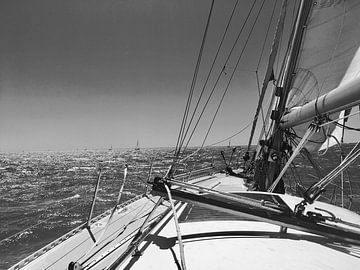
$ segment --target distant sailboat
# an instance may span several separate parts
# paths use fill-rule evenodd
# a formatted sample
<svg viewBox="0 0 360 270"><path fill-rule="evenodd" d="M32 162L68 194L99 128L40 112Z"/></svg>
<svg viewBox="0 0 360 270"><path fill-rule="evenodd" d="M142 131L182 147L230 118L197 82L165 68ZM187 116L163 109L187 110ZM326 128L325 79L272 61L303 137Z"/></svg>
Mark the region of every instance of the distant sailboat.
<svg viewBox="0 0 360 270"><path fill-rule="evenodd" d="M135 147L135 150L138 151L140 150L139 144L139 140L137 138L137 143Z"/></svg>

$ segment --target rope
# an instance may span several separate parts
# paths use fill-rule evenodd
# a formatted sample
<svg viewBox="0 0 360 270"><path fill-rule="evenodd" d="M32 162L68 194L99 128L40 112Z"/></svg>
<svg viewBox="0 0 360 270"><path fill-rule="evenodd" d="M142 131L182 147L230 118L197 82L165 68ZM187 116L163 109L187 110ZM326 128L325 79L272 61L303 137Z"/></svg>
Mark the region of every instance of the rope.
<svg viewBox="0 0 360 270"><path fill-rule="evenodd" d="M334 136L330 134L328 134L327 144L325 150L322 152L318 151L318 156L322 156L326 155L326 154L328 151L330 147L329 146L330 142L330 138L333 138L336 142L340 149L341 151L341 145L337 138Z"/></svg>
<svg viewBox="0 0 360 270"><path fill-rule="evenodd" d="M258 68L260 64L261 59L259 59L258 66L256 72L256 78L259 95L259 99L255 113L255 117L257 117L261 111L263 123L263 129L260 133L265 134L265 125L266 125L264 117L263 106L263 102L268 86L269 82L274 79L274 65L278 51L280 37L283 32L286 15L287 4L287 0L284 0L282 4L280 15L277 24L276 28L275 35L271 49L271 53L270 53L264 78L261 90L260 91L260 86L258 74ZM257 123L255 120L252 127L248 143L247 150L249 153ZM265 38L263 47L265 45L266 40ZM276 6L276 2L274 8L274 10ZM271 20L269 26L269 28L271 24Z"/></svg>
<svg viewBox="0 0 360 270"><path fill-rule="evenodd" d="M335 124L343 127L349 129L354 130L358 130L360 129L356 128L349 127L345 125L338 123L336 123L340 120L346 120L351 117L355 115L356 115L360 114L360 111L357 111L350 114L346 115L345 115L342 117L338 117L337 119L326 122L320 125L320 127L331 124L331 123L335 123Z"/></svg>
<svg viewBox="0 0 360 270"><path fill-rule="evenodd" d="M273 17L275 12L275 8L277 4L278 0L276 0L274 6L272 10L272 12L269 22L266 32L264 40L261 51L260 55L256 69L257 72L259 69L260 64L262 59L263 54L265 49L266 41L268 37L269 32L271 24L272 24Z"/></svg>
<svg viewBox="0 0 360 270"><path fill-rule="evenodd" d="M202 143L202 147L204 145L207 138L215 120L221 105L228 90L231 82L242 57L249 40L253 32L253 30L258 20L260 14L264 5L265 1L266 0L263 0L263 1L259 10L254 21L246 40L242 50L238 58L234 69L232 73L225 89L219 103L215 113L209 127L205 137Z"/></svg>
<svg viewBox="0 0 360 270"><path fill-rule="evenodd" d="M239 1L240 0L237 0L234 6L226 27L222 37L216 53L204 84L199 97L197 101L196 105L194 109L190 120L186 131L182 141L180 145L182 145L187 135L192 122L204 92L211 74L215 65L217 59L228 31L230 25L237 6ZM193 134L194 130L193 129L193 131L190 136L189 140L190 140ZM195 128L197 127L198 122L197 121Z"/></svg>
<svg viewBox="0 0 360 270"><path fill-rule="evenodd" d="M263 125L262 124L263 133L265 133L266 129L266 123L264 115L263 107L261 106L260 108L261 114ZM258 70L255 71L257 86L258 93L259 95L259 99L261 96L260 81L259 82ZM251 141L250 139L250 145L251 143L252 139ZM249 147L248 150L249 152Z"/></svg>
<svg viewBox="0 0 360 270"><path fill-rule="evenodd" d="M232 138L238 135L244 131L251 125L254 120L250 122L247 125L239 131L232 135L226 138L211 144L201 147L200 147L192 153L187 156L179 161L179 162L183 162L203 149L209 147L214 146L223 142L227 141Z"/></svg>
<svg viewBox="0 0 360 270"><path fill-rule="evenodd" d="M312 200L316 200L322 192L326 186L327 186L341 173L357 158L360 156L360 149L354 150L359 147L360 142L358 142L350 152L336 168L330 172L330 173L317 183L310 187L306 193L308 198Z"/></svg>
<svg viewBox="0 0 360 270"><path fill-rule="evenodd" d="M92 202L88 217L87 226L91 225L90 224L91 219L92 215L94 209L97 196L97 194L99 187L101 179L102 174L102 170L101 167L99 167L98 176L97 182L95 188Z"/></svg>
<svg viewBox="0 0 360 270"><path fill-rule="evenodd" d="M271 130L273 129L274 121L269 121L271 122L266 124L268 124L267 128L265 124L265 130L263 129L261 130L259 138L263 138L267 141ZM268 105L269 103L265 119L269 119L275 100L275 88L274 86L272 92L270 96L270 102L269 100ZM255 159L257 159L260 154L260 151L256 151L256 155ZM259 149L260 141L259 139L257 146ZM274 85L275 87L275 84Z"/></svg>
<svg viewBox="0 0 360 270"><path fill-rule="evenodd" d="M108 245L114 241L119 237L125 232L129 225L143 218L148 216L148 213L144 214L140 216L140 213L142 213L144 209L148 204L149 202L142 204L142 206L132 210L129 214L136 211L135 210L139 209L135 215L133 217L126 225L122 227L120 232L117 232L120 230L115 231L105 238L102 240L104 241L110 238L112 238L109 240L104 244L90 256L85 259L81 264L84 268L92 267L93 265L92 266L93 261L92 261L87 264L86 263L90 260ZM155 204L157 203L155 202L150 199L149 200L149 201ZM127 234L129 235L128 236L132 233L137 230L137 229ZM119 244L120 243L116 244L119 245ZM126 243L121 244L122 245Z"/></svg>
<svg viewBox="0 0 360 270"><path fill-rule="evenodd" d="M212 0L212 1L207 21L206 26L202 40L202 41L194 73L190 90L185 110L183 118L182 123L177 142L176 149L176 155L178 155L180 151L181 147L181 144L179 148L178 150L179 143L182 139L187 120L188 113L190 108L191 102L192 97L197 77L198 72L202 57L203 50L205 42L207 35L209 25L211 16L213 9L214 4L214 0Z"/></svg>
<svg viewBox="0 0 360 270"><path fill-rule="evenodd" d="M355 151L359 144L359 141L350 152L338 166L325 177L315 185L322 188L328 185L334 178L351 164L360 154L360 149L359 149Z"/></svg>
<svg viewBox="0 0 360 270"><path fill-rule="evenodd" d="M268 189L268 192L273 192L278 183L281 179L281 178L294 159L299 153L300 151L304 146L308 140L309 137L315 132L316 128L316 126L314 125L310 125L310 126L300 142L289 159L276 179Z"/></svg>
<svg viewBox="0 0 360 270"><path fill-rule="evenodd" d="M200 114L189 138L183 151L187 148L190 141L196 129L205 110L215 90L227 64L229 61L235 47L241 35L248 20L257 1L258 0L255 0L252 5L242 26L233 45L228 55L223 68L219 74L213 87L208 97L207 101L206 101Z"/></svg>
<svg viewBox="0 0 360 270"><path fill-rule="evenodd" d="M168 197L172 208L175 226L176 228L177 236L179 244L180 254L182 270L186 270L185 257L184 252L184 248L181 235L180 228L178 222L176 210L174 205L173 201L169 187L165 184L164 186L167 192Z"/></svg>

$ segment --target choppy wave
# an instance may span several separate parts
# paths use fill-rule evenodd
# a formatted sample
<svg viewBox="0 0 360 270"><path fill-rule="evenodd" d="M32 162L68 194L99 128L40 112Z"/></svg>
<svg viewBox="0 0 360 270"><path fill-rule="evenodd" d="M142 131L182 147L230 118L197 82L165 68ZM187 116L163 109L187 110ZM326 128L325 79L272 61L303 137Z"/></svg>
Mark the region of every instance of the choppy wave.
<svg viewBox="0 0 360 270"><path fill-rule="evenodd" d="M62 199L63 201L70 200L79 199L81 196L78 194L76 194L67 198Z"/></svg>
<svg viewBox="0 0 360 270"><path fill-rule="evenodd" d="M166 171L172 161L171 156L171 149L145 149L139 152L125 151L85 151L79 152L0 154L0 191L1 195L0 200L0 240L21 231L21 232L4 244L0 244L0 249L3 259L0 263L0 269L7 268L17 261L60 236L83 222L87 219L88 211L93 199L94 189L98 176L97 168L101 167L103 171L95 207L94 216L114 206L123 178L123 171L125 162L129 166L127 179L122 198L122 202L144 192L151 162L153 163L152 176L161 175ZM232 149L228 149L224 148L211 148L204 151L195 156L201 163L195 163L195 157L189 158L188 163L180 166L179 171L185 172L191 169L201 168L203 164L213 164L218 168L224 165L220 154L220 150L228 151L229 157ZM308 163L300 161L298 165L299 177L306 184L311 184L315 179ZM349 170L354 177L360 177L360 173L357 167L360 166L360 161ZM328 158L325 163L328 172L335 165L335 158ZM360 195L360 187L353 185L353 190ZM234 166L237 166L241 157L239 152L240 158L235 158ZM16 254L11 251L15 249L20 251ZM30 227L40 222L38 226ZM26 245L20 244L26 241Z"/></svg>

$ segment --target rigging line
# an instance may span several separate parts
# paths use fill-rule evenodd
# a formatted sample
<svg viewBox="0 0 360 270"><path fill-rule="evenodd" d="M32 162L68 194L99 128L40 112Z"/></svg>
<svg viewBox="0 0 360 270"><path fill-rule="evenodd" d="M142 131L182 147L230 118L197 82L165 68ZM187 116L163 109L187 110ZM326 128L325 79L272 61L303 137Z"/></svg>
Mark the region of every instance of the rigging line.
<svg viewBox="0 0 360 270"><path fill-rule="evenodd" d="M293 178L296 185L299 186L303 186L303 184L297 170L297 168L295 164L292 164L290 167L291 170L293 174Z"/></svg>
<svg viewBox="0 0 360 270"><path fill-rule="evenodd" d="M327 139L326 138L326 134L324 134L325 139L322 141L317 141L308 139L308 142L316 144L321 144L325 143ZM288 132L288 135L295 137L293 138L301 139L302 137L296 134L296 133L292 128L292 132ZM321 129L322 131L324 130L322 129Z"/></svg>
<svg viewBox="0 0 360 270"><path fill-rule="evenodd" d="M260 55L258 63L256 69L256 71L258 71L262 58L265 48L265 47L269 32L272 22L275 11L275 10L278 0L276 0L273 8L271 16L269 22L266 32L263 44Z"/></svg>
<svg viewBox="0 0 360 270"><path fill-rule="evenodd" d="M259 59L257 65L255 73L256 74L257 86L259 97L261 96L260 84L258 74L259 67L261 62L262 58L265 48L266 43L269 33L269 32L273 19L278 0L276 0L272 10L271 16L269 21L265 36L261 51ZM263 123L263 130L265 134L266 125L264 115L263 108L261 105L261 112Z"/></svg>
<svg viewBox="0 0 360 270"><path fill-rule="evenodd" d="M236 63L235 67L233 71L223 94L217 108L210 125L202 144L202 146L203 146L207 138L212 127L219 110L225 96L229 88L231 82L239 64L243 54L253 32L253 30L258 20L260 14L264 5L265 1L266 0L263 0L263 1L255 19L246 40L242 50Z"/></svg>
<svg viewBox="0 0 360 270"><path fill-rule="evenodd" d="M226 66L229 61L235 47L248 21L257 1L258 0L254 0L254 1L249 11L241 28L233 45L228 55L223 68L219 74L215 83L211 91L205 104L204 105L202 110L192 131L190 136L189 137L185 147L183 151L186 149L193 135L208 104L213 94L224 71Z"/></svg>
<svg viewBox="0 0 360 270"><path fill-rule="evenodd" d="M323 189L329 184L357 158L360 154L360 149L357 150L353 153L352 153L355 148L356 148L358 144L353 148L352 152L345 157L345 158L337 167L321 180L310 188L309 191L310 195L309 193L310 198L315 198L317 194L313 194L318 192L319 189Z"/></svg>
<svg viewBox="0 0 360 270"><path fill-rule="evenodd" d="M308 192L311 193L317 192L319 188L323 189L325 187L341 172L355 160L360 153L360 149L353 151L358 147L359 143L357 143L353 149L350 152L335 169L334 169L327 175L321 180L310 188Z"/></svg>
<svg viewBox="0 0 360 270"><path fill-rule="evenodd" d="M268 107L265 119L269 119L270 115L271 112L274 105L275 99L275 93L276 87L274 82L272 92L270 95L270 100L267 107ZM265 128L264 132L261 132L259 137L260 139L263 138L266 140L268 140L269 134L272 129L273 129L274 121L269 122L271 123L265 123ZM259 152L258 150L256 155L258 156ZM258 144L259 146L259 141Z"/></svg>
<svg viewBox="0 0 360 270"><path fill-rule="evenodd" d="M207 147L213 146L229 140L230 139L238 135L244 131L251 125L253 121L256 121L254 120L252 121L250 121L246 126L236 133L222 140L211 144L206 146Z"/></svg>
<svg viewBox="0 0 360 270"><path fill-rule="evenodd" d="M280 77L281 73L280 75L282 68L280 65L281 62L285 61L286 56L286 52L283 56L283 61L281 61L281 57L282 47L284 46L283 41L285 42L285 46L286 44L286 40L284 39L285 35L285 30L283 29L280 34L279 41L279 46L277 54L276 65L276 74L279 74ZM296 8L296 0L294 1L294 3L292 19L292 24L290 25L294 25L295 20L296 16L295 12L299 7ZM289 27L290 32L291 31L291 27ZM280 85L280 82L278 85L278 82L276 86ZM300 3L297 5L300 6ZM288 34L291 36L291 33ZM286 17L284 20L286 21Z"/></svg>
<svg viewBox="0 0 360 270"><path fill-rule="evenodd" d="M89 213L88 218L86 225L88 229L90 234L93 236L90 230L90 223L93 212L95 206L98 190L100 183L102 174L102 170L101 167L99 167L98 172L98 177L96 185L94 191L93 199Z"/></svg>
<svg viewBox="0 0 360 270"><path fill-rule="evenodd" d="M110 222L117 208L117 206L120 202L121 196L122 198L123 188L124 188L127 176L127 173L128 167L126 163L125 166L123 176L123 182L120 188L116 202L116 203L112 210L108 220L102 232L102 233L96 241L85 255L84 257L87 257L94 248L99 244L108 228L110 224Z"/></svg>
<svg viewBox="0 0 360 270"><path fill-rule="evenodd" d="M279 41L279 46L276 59L276 69L275 71L277 75L279 73L280 57L281 59L280 53L282 50L282 45L284 32L283 30L280 34Z"/></svg>
<svg viewBox="0 0 360 270"><path fill-rule="evenodd" d="M340 163L341 163L345 156L344 155L341 145L340 141L336 137L336 136L330 134L329 137L329 139L327 141L327 146L324 152L325 153L319 154L319 150L318 152L318 156L324 156L327 152L329 148L330 137L334 139L335 140L340 151ZM344 181L344 172L341 172L341 188L340 186L341 192L341 198L342 202L341 207L344 207L344 189L343 185ZM336 185L334 184L335 185L334 190L334 194L335 192ZM341 140L343 141L343 137ZM328 127L330 127L329 125ZM344 136L344 133L343 134Z"/></svg>
<svg viewBox="0 0 360 270"><path fill-rule="evenodd" d="M230 136L217 142L207 145L203 147L200 147L192 153L187 156L179 161L179 162L183 162L200 151L204 148L213 146L229 140L230 139L238 135L247 129L255 120L251 121L243 128L241 130Z"/></svg>
<svg viewBox="0 0 360 270"><path fill-rule="evenodd" d="M287 4L287 0L283 0L282 5L275 32L275 34L267 64L266 71L261 89L261 92L259 89L259 98L257 106L255 113L255 118L261 112L263 117L263 111L262 106L263 102L269 83L272 79L273 75L273 69L274 63L276 59L277 50L279 43L279 37L282 31L283 31L286 13ZM249 153L256 127L257 121L253 125L251 131L248 143L247 150ZM263 124L265 124L265 120L263 120ZM257 79L258 82L258 76Z"/></svg>
<svg viewBox="0 0 360 270"><path fill-rule="evenodd" d="M342 155L342 152L340 143L336 137L337 136L335 136L331 134L327 134L326 145L326 147L324 151L322 153L320 149L318 151L318 156L322 156L326 155L326 154L328 151L330 147L329 146L331 137L332 138L336 141L336 142L338 145L339 146L341 155Z"/></svg>
<svg viewBox="0 0 360 270"><path fill-rule="evenodd" d="M349 158L349 157L354 155L355 149L359 146L360 142L358 142L348 154L344 159L343 161L344 161Z"/></svg>
<svg viewBox="0 0 360 270"><path fill-rule="evenodd" d="M221 49L226 36L234 14L239 1L240 0L237 0L232 10L231 14L224 32L219 45L216 53L204 84L198 99L195 107L192 114L191 118L189 122L186 130L185 135L181 144L182 145L185 138L188 133L190 127L198 107L210 77Z"/></svg>
<svg viewBox="0 0 360 270"><path fill-rule="evenodd" d="M263 131L265 134L266 128L266 124L264 116L263 106L260 107L261 114L263 125L262 124ZM256 75L257 89L258 90L259 98L261 97L260 82L259 83L258 71L256 71L255 74Z"/></svg>
<svg viewBox="0 0 360 270"><path fill-rule="evenodd" d="M326 184L326 185L330 183L325 184L327 183L326 182L330 181L334 178L352 163L360 154L360 150L358 150L350 157L346 157L341 164L330 173L322 180L319 182L319 186L321 187Z"/></svg>
<svg viewBox="0 0 360 270"><path fill-rule="evenodd" d="M354 112L343 117L340 117L334 120L332 120L328 122L321 124L320 127L336 122L338 122L340 120L347 119L355 115L360 114L360 111L355 111L357 112Z"/></svg>
<svg viewBox="0 0 360 270"><path fill-rule="evenodd" d="M143 218L148 216L148 213L147 213L140 216L138 215L143 212L144 208L147 207L149 202L151 202L155 204L154 202L150 200L150 201L145 203L140 207L136 209L134 209L131 213L138 209L140 209L132 218L130 221L128 221L126 225L122 227L120 232L116 231L112 233L108 236L104 238L102 242L107 241L106 243L101 246L98 250L92 254L85 260L81 263L84 267L88 267L91 263L84 265L85 264L110 244L123 234L125 233L128 228L128 226ZM130 235L133 231L129 233L127 234ZM78 259L78 260L82 258L83 256ZM113 221L116 222L117 220ZM108 238L113 238L111 239Z"/></svg>
<svg viewBox="0 0 360 270"><path fill-rule="evenodd" d="M187 105L185 110L181 127L177 143L176 150L180 141L182 138L186 124L189 110L190 110L191 101L195 85L197 78L197 76L201 61L203 52L204 45L206 40L208 30L213 9L214 3L215 0L212 0L210 10L208 16L206 25L202 40L201 46L199 52L195 69L191 85ZM176 154L178 157L181 147L180 148Z"/></svg>
<svg viewBox="0 0 360 270"><path fill-rule="evenodd" d="M292 14L292 20L291 25L294 25L296 16L297 5L296 4L296 0L294 0L294 2ZM297 4L300 5L300 4L301 3Z"/></svg>
<svg viewBox="0 0 360 270"><path fill-rule="evenodd" d="M164 186L167 192L173 213L173 216L177 234L177 236L179 244L180 254L182 270L186 270L185 258L184 251L184 246L182 240L180 229L178 222L177 214L173 201L169 187L165 184Z"/></svg>
<svg viewBox="0 0 360 270"><path fill-rule="evenodd" d="M308 140L316 130L316 126L314 125L310 125L306 132L291 156L286 163L279 174L276 179L268 189L268 192L273 192L273 191L289 166L304 146Z"/></svg>
<svg viewBox="0 0 360 270"><path fill-rule="evenodd" d="M205 110L213 94L227 64L239 39L252 12L253 8L254 8L257 1L258 0L254 0L254 1L241 28L233 45L229 53L225 62L224 66L219 74L213 87L208 97L207 101L206 101L194 127L190 135L186 144L185 149L186 149L196 129ZM180 149L182 147L182 143L181 145Z"/></svg>
<svg viewBox="0 0 360 270"><path fill-rule="evenodd" d="M343 124L337 123L334 124L345 129L350 130L356 131L360 131L360 128L356 128L348 126Z"/></svg>

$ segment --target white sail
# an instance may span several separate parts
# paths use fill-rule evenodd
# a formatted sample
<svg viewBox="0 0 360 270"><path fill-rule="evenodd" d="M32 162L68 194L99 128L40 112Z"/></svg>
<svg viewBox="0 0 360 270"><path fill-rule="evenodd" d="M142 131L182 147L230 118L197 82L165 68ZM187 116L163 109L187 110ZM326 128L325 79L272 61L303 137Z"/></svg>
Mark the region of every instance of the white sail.
<svg viewBox="0 0 360 270"><path fill-rule="evenodd" d="M348 1L319 1L314 4L306 28L293 83L292 88L289 93L287 105L288 108L299 107L338 87L348 83L358 76L359 66L359 60L358 45L360 41L360 30L357 26L358 19L360 15L360 2L356 0L350 0ZM308 143L306 147L310 150L317 150L324 143L326 143L327 136L335 129L335 125L331 125L325 132L319 132L313 135L311 140L318 143ZM301 138L308 126L308 122L294 129L296 133ZM339 112L330 116L333 120L339 117ZM318 108L314 108L315 112Z"/></svg>
<svg viewBox="0 0 360 270"><path fill-rule="evenodd" d="M329 135L327 139L324 143L323 143L319 149L319 151L322 151L327 149L333 146L338 144L341 140L343 132L343 128L340 126L336 126L332 132L330 137ZM343 118L345 114L345 110L344 110L340 112L339 118L341 119ZM339 120L338 123L341 123L343 120Z"/></svg>
<svg viewBox="0 0 360 270"><path fill-rule="evenodd" d="M340 86L350 82L356 78L360 76L360 47L357 52L343 78L340 84ZM324 144L320 147L320 151L333 146L337 144L337 141L341 141L341 139L343 132L343 127L337 126L336 126L331 135ZM342 110L339 116L340 120L339 119L338 123L343 123L343 118L345 115L345 110Z"/></svg>

